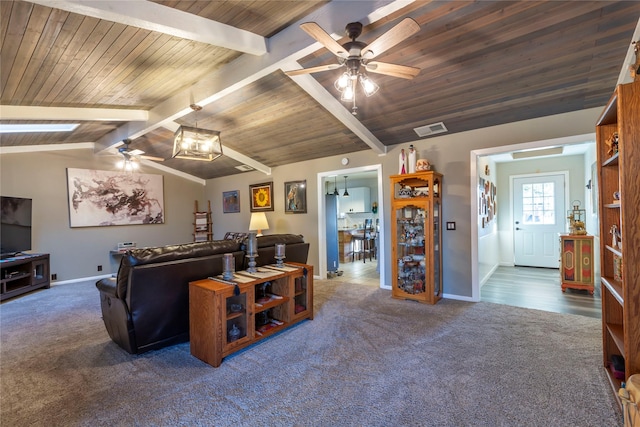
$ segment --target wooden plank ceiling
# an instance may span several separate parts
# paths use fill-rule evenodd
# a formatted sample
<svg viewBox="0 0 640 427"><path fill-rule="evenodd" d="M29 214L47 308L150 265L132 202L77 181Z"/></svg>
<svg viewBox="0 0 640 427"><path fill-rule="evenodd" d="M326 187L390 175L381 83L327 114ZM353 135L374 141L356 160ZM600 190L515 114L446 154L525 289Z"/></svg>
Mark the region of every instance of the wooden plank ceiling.
<svg viewBox="0 0 640 427"><path fill-rule="evenodd" d="M245 162L227 155L210 163L171 159L173 132L166 129L182 124L221 131L223 146L268 167L371 149L379 142L382 148L418 140L414 127L442 121L452 133L604 105L614 88L640 15L640 1L510 1L415 1L369 15L373 2L361 2L364 31L358 39L368 44L406 16L414 18L421 27L419 32L375 59L422 69L413 81L370 73L381 89L371 98L359 97L357 117L337 110L351 107L340 102L333 84L341 70L316 73L311 76L322 95L309 95L308 87L285 75L282 69L291 69L292 61L268 62L283 48L299 42L298 64L304 68L335 63L335 57L298 28L299 22L322 21L326 32L340 34L347 22L337 22L335 17L355 15L335 13L344 5L320 1L179 1L157 0L156 4L242 29L268 39L269 53L263 57L264 71L252 70L253 76L226 88L210 89L203 82L215 75L236 74L240 63L254 68L255 60L245 53L160 32L30 2L0 1L1 46L0 55L0 124L49 122L44 108L42 117L6 117L11 106L93 109L110 108L152 111L153 125L115 121L83 121L74 133L1 134L0 147L15 147L91 142L110 147L126 136L134 136L131 146L165 159L162 165L205 179L243 173L235 167ZM155 119L171 102L191 88L204 88L195 99L184 99L183 112ZM188 111L188 103L211 96L216 97L199 112ZM360 128L371 134L363 137Z"/></svg>

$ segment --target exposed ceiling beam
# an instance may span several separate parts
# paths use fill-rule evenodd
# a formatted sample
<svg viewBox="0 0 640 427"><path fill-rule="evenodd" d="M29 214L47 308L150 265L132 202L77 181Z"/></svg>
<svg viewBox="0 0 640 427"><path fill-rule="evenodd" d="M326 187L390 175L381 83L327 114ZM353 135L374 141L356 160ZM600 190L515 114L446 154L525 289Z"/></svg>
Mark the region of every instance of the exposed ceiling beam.
<svg viewBox="0 0 640 427"><path fill-rule="evenodd" d="M324 107L330 113L355 134L373 150L379 154L387 154L387 147L366 128L335 96L330 93L310 75L305 75L291 76L291 79ZM289 67L288 69L292 69L301 68L296 62L296 66Z"/></svg>
<svg viewBox="0 0 640 427"><path fill-rule="evenodd" d="M94 142L83 142L81 143L51 144L41 145L15 146L0 146L0 154L14 154L19 153L42 152L85 149L94 149Z"/></svg>
<svg viewBox="0 0 640 427"><path fill-rule="evenodd" d="M251 167L267 175L271 175L271 168L251 158L228 147L223 147L223 154L233 159Z"/></svg>
<svg viewBox="0 0 640 427"><path fill-rule="evenodd" d="M184 90L150 110L147 123L127 123L103 137L97 143L97 150L106 149L126 138L134 139L177 119L191 112L189 105L195 103L203 107L281 68L285 64L296 61L320 48L320 44L311 39L299 26L302 22L314 21L330 33L339 34L344 31L344 23L358 21L369 23L383 18L410 3L406 0L389 1L373 0L364 2L333 0L298 22L293 24L269 39L269 52L261 56L244 55L215 71L189 88ZM341 19L336 22L337 15Z"/></svg>
<svg viewBox="0 0 640 427"><path fill-rule="evenodd" d="M65 120L88 121L147 121L149 116L148 111L143 110L105 108L86 108L64 107L21 106L9 105L0 105L0 119L5 120Z"/></svg>
<svg viewBox="0 0 640 427"><path fill-rule="evenodd" d="M254 55L263 55L267 53L266 39L254 33L194 15L186 12L149 1L134 1L68 0L30 0L30 2L79 14L158 32L178 37L221 47Z"/></svg>

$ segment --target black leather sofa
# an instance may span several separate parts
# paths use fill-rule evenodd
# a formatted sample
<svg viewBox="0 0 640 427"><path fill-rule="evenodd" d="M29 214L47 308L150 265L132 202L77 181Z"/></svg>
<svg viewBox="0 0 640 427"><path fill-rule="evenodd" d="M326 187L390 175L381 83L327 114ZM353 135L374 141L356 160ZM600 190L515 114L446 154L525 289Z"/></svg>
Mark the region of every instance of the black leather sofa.
<svg viewBox="0 0 640 427"><path fill-rule="evenodd" d="M236 270L246 269L248 262L245 251L246 241L228 240L213 241L128 250L123 256L116 277L101 279L95 284L100 293L102 317L108 333L112 340L129 353L138 354L189 340L189 294L188 283L222 273L222 258L225 253L233 253ZM257 240L258 255L256 262L258 266L275 262L275 243L285 243L285 261L307 263L309 246L300 235L286 234L259 236Z"/></svg>

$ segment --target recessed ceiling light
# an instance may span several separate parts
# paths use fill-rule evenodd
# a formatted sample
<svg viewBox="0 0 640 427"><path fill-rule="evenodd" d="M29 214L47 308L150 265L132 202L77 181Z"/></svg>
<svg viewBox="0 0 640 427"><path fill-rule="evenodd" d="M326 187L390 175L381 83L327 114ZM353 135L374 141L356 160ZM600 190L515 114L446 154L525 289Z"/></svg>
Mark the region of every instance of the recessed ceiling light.
<svg viewBox="0 0 640 427"><path fill-rule="evenodd" d="M80 124L0 124L0 133L34 133L57 132L69 132L75 130Z"/></svg>
<svg viewBox="0 0 640 427"><path fill-rule="evenodd" d="M534 149L522 150L517 152L513 152L511 155L513 159L519 159L535 157L554 155L561 154L563 153L563 147L553 147L551 148Z"/></svg>

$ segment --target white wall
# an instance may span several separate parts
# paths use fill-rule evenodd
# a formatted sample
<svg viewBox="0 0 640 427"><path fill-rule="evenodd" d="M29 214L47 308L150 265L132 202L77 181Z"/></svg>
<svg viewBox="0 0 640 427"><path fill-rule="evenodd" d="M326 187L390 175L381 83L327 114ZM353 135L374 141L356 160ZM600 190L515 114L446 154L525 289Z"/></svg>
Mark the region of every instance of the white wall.
<svg viewBox="0 0 640 427"><path fill-rule="evenodd" d="M500 262L500 246L498 238L498 226L499 216L495 216L491 221L483 225L482 219L488 217L477 214L478 246L478 269L479 281L481 286L486 282L498 266ZM495 161L489 157L482 157L477 160L478 165L477 170L478 177L491 182L497 187L497 170ZM504 209L503 202L496 196L500 209ZM476 212L480 212L479 203L476 207ZM479 187L478 191L483 191Z"/></svg>

